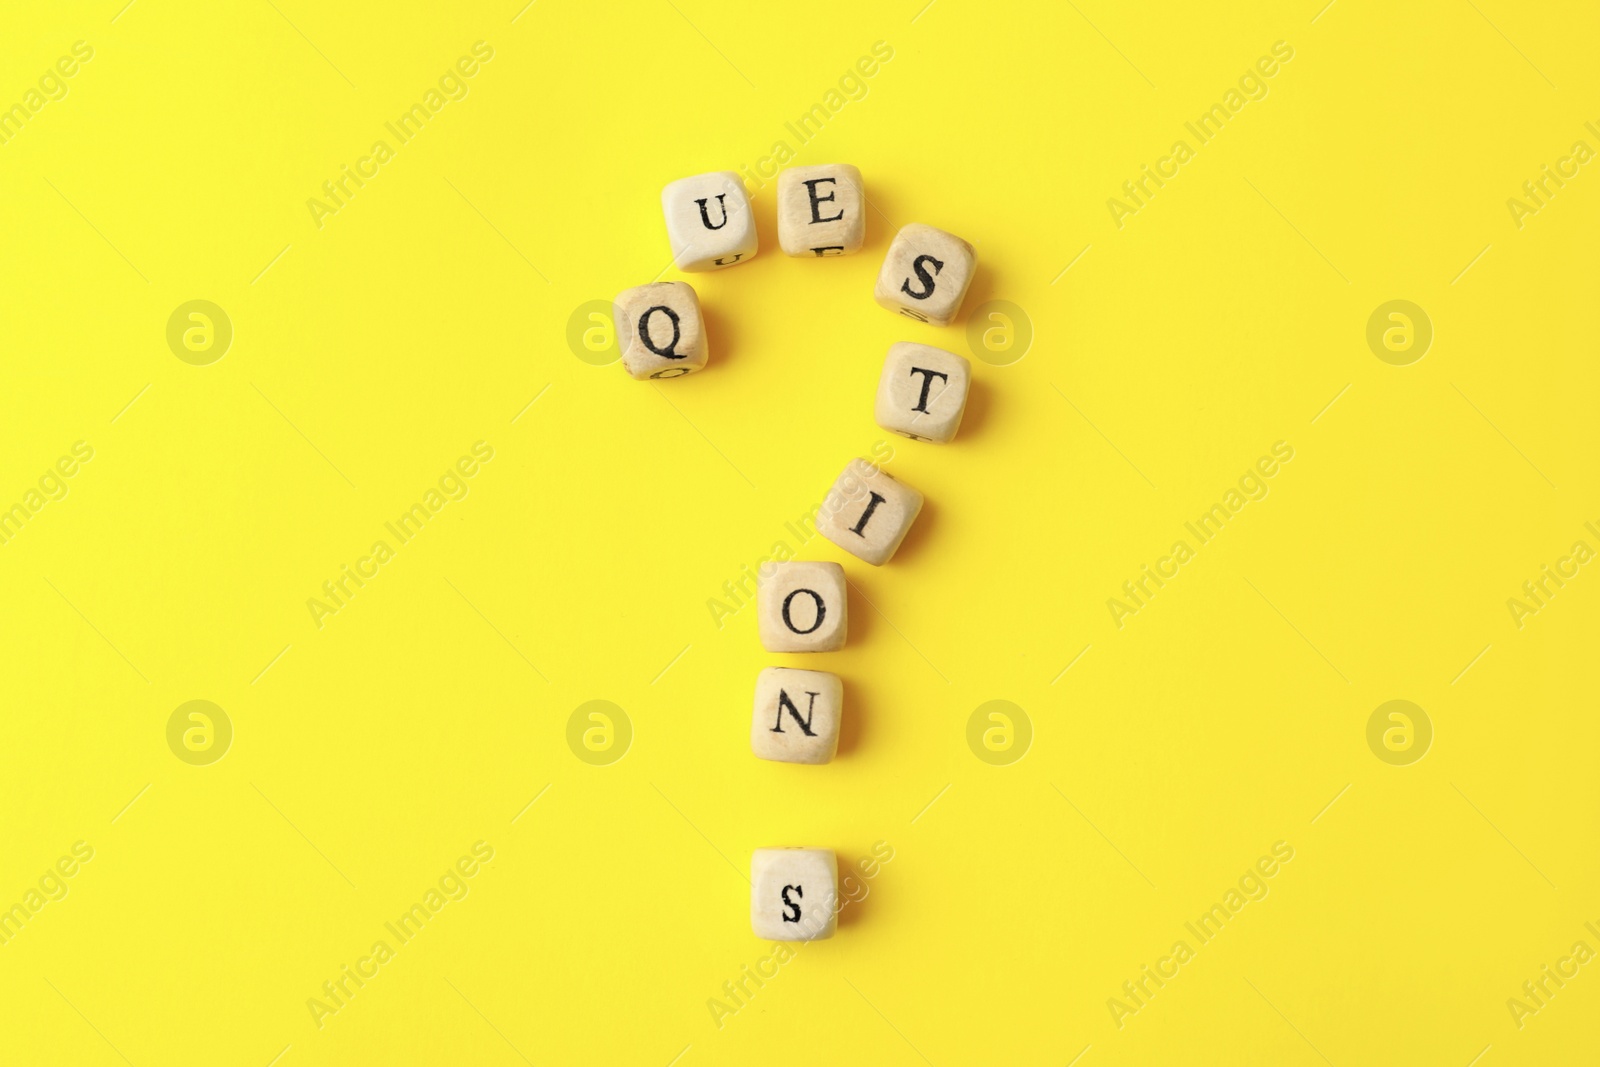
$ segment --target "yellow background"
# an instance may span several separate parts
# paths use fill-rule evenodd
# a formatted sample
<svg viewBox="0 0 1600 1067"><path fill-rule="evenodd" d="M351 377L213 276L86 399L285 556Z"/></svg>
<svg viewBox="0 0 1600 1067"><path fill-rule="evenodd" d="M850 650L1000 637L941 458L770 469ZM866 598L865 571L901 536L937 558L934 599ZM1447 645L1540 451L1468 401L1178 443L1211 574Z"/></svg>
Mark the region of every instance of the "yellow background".
<svg viewBox="0 0 1600 1067"><path fill-rule="evenodd" d="M0 38L0 105L19 100L80 39L95 55L0 151L0 503L10 506L80 439L95 454L0 552L0 645L6 649L0 907L18 902L77 840L95 854L0 952L0 1061L90 1064L669 1063L1540 1064L1595 1061L1600 965L1592 963L1519 1028L1505 1002L1600 924L1595 701L1600 574L1592 563L1519 628L1505 604L1597 521L1594 306L1600 178L1591 162L1519 229L1505 203L1600 122L1593 6L1503 3L979 4L950 0L766 8L713 0L325 5L292 0L11 5ZM809 263L777 252L771 184L755 192L763 251L746 266L691 278L706 310L712 364L686 380L645 384L577 358L566 337L573 309L667 272L659 188L692 172L752 167L783 139L801 162L858 164L874 206L859 256ZM874 570L814 538L800 555L842 561L853 585L848 649L811 659L763 654L750 608L716 626L706 605L879 439L929 504L898 557ZM882 841L894 850L831 941L806 946L720 1026L708 1002L772 950L750 934L745 869L755 846L826 845L854 865ZM1010 366L974 360L975 392L959 438L944 448L888 437L870 417L885 348L910 339L970 354L966 320L990 299L1023 308L1035 340ZM848 686L844 752L826 768L763 764L747 750L753 676L776 661L838 671ZM977 246L980 269L958 325L939 330L884 313L869 294L895 225L946 227ZM1295 459L1137 615L1116 626L1106 605L1279 440ZM479 440L495 451L455 500L320 629L306 605ZM1140 1011L1117 1024L1107 1005L1280 840L1295 858ZM1280 40L1294 58L1120 229L1106 205ZM495 858L338 1012L316 1023L307 1005L480 840ZM494 57L320 229L306 206L480 40ZM1367 718L1392 698L1423 707L1436 735L1420 763L1391 767L1367 748ZM1436 331L1424 359L1393 367L1367 348L1367 318L1392 298L1420 304ZM167 718L194 698L223 707L236 734L221 762L191 767L167 748ZM220 362L193 367L167 348L167 317L193 298L225 308L235 339ZM967 747L968 716L994 698L1024 708L1034 735L1021 761L993 767ZM565 740L572 710L596 698L625 709L632 748L606 767L580 762ZM787 129L881 40L894 54L804 146Z"/></svg>

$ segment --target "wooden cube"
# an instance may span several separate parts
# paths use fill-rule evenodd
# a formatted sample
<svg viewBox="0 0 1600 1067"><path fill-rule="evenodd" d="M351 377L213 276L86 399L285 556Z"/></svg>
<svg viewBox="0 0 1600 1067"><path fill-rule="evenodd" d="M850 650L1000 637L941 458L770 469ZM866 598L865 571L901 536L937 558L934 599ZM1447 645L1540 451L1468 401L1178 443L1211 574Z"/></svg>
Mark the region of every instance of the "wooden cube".
<svg viewBox="0 0 1600 1067"><path fill-rule="evenodd" d="M947 444L956 435L965 409L970 386L970 363L961 356L933 346L908 342L892 344L887 354L876 397L874 418L880 427L916 440Z"/></svg>
<svg viewBox="0 0 1600 1067"><path fill-rule="evenodd" d="M823 764L831 761L837 750L842 708L843 686L840 677L829 672L776 667L761 670L756 683L751 738L752 752L761 759L804 764Z"/></svg>
<svg viewBox="0 0 1600 1067"><path fill-rule="evenodd" d="M851 254L859 250L864 242L866 205L860 171L855 167L844 163L786 168L780 175L777 187L777 215L779 240L782 250L791 257L825 257Z"/></svg>
<svg viewBox="0 0 1600 1067"><path fill-rule="evenodd" d="M822 652L838 650L844 646L847 634L847 607L846 584L843 569L837 563L789 561L774 564L774 575L758 583L758 631L763 648L772 652Z"/></svg>
<svg viewBox="0 0 1600 1067"><path fill-rule="evenodd" d="M892 242L877 281L873 296L881 306L921 322L939 326L949 325L954 319L975 273L976 259L973 247L961 238L927 225L909 224L898 232Z"/></svg>
<svg viewBox="0 0 1600 1067"><path fill-rule="evenodd" d="M750 200L739 177L732 172L713 172L676 180L665 186L662 193L663 210L674 261L678 269L685 272L713 271L750 260L758 251L758 236Z"/></svg>
<svg viewBox="0 0 1600 1067"><path fill-rule="evenodd" d="M682 376L704 368L708 359L703 320L695 291L684 281L654 283L625 290L614 300L614 321L624 369L635 379L662 379Z"/></svg>
<svg viewBox="0 0 1600 1067"><path fill-rule="evenodd" d="M852 459L825 499L816 519L817 530L835 544L873 565L882 565L893 556L922 507L924 498L920 492L896 480L863 459Z"/></svg>
<svg viewBox="0 0 1600 1067"><path fill-rule="evenodd" d="M757 937L776 941L808 941L832 937L836 928L838 889L837 859L830 849L792 848L761 848L753 851L751 861L751 925Z"/></svg>

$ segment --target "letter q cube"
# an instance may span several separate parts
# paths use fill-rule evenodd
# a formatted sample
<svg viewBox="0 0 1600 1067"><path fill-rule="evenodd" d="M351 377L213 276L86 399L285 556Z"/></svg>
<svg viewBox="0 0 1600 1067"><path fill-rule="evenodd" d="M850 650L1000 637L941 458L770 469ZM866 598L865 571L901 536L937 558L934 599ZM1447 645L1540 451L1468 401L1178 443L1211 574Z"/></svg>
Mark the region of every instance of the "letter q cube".
<svg viewBox="0 0 1600 1067"><path fill-rule="evenodd" d="M649 284L625 290L614 301L614 322L623 367L634 379L664 379L686 375L704 368L709 358L703 320L695 291L686 282L672 281Z"/></svg>

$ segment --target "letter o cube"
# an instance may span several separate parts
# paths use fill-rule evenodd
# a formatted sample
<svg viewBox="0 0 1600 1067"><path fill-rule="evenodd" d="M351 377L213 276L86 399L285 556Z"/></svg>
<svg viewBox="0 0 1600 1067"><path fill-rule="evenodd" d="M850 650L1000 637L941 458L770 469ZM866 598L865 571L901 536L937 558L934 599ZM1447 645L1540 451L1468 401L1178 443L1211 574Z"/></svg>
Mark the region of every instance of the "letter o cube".
<svg viewBox="0 0 1600 1067"><path fill-rule="evenodd" d="M975 273L976 257L971 244L949 233L924 224L909 224L900 230L891 243L874 290L875 300L883 307L916 320L938 326L947 326L954 320Z"/></svg>
<svg viewBox="0 0 1600 1067"><path fill-rule="evenodd" d="M635 379L663 379L682 376L705 368L708 358L703 319L695 290L684 281L654 283L625 290L614 300L614 323L624 369Z"/></svg>
<svg viewBox="0 0 1600 1067"><path fill-rule="evenodd" d="M829 938L835 933L838 896L837 858L832 850L816 848L761 848L753 851L751 861L751 921L753 932L762 939L777 941L807 941Z"/></svg>
<svg viewBox="0 0 1600 1067"><path fill-rule="evenodd" d="M758 631L763 648L772 652L817 652L836 651L844 646L847 634L847 598L844 571L837 563L789 561L775 564L773 576L758 583Z"/></svg>
<svg viewBox="0 0 1600 1067"><path fill-rule="evenodd" d="M685 272L701 272L717 270L752 259L758 249L758 236L750 200L739 177L732 172L712 172L676 180L665 186L662 193L663 210L674 261L678 269Z"/></svg>

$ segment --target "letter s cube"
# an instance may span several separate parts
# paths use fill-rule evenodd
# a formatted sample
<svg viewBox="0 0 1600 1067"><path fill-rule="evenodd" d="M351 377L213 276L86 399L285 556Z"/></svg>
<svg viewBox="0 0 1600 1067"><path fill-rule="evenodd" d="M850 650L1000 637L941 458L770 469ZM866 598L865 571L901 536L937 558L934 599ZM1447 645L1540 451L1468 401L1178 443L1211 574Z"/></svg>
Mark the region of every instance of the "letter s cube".
<svg viewBox="0 0 1600 1067"><path fill-rule="evenodd" d="M751 861L751 926L757 937L774 941L808 941L831 937L835 933L838 904L838 873L836 855L829 848L761 848L753 851Z"/></svg>
<svg viewBox="0 0 1600 1067"><path fill-rule="evenodd" d="M975 273L976 257L972 246L960 238L930 226L914 223L903 227L892 241L874 290L875 300L883 307L916 320L938 326L947 326L954 320Z"/></svg>

